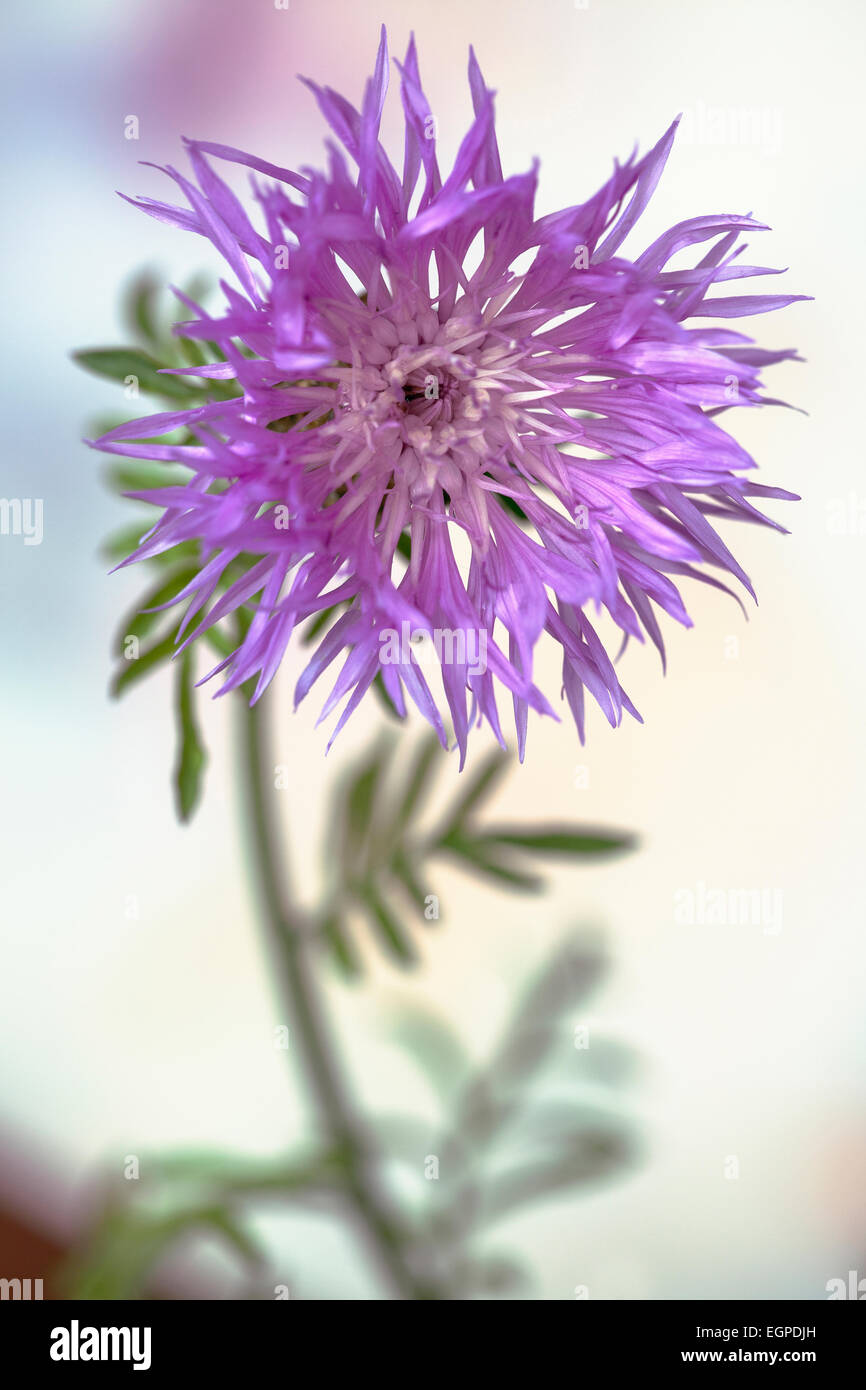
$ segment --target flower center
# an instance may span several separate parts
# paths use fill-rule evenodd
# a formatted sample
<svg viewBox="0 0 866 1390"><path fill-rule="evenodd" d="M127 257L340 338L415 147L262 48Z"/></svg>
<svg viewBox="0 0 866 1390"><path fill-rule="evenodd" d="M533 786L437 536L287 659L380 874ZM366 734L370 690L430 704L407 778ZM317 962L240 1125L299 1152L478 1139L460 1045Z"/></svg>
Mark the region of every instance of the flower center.
<svg viewBox="0 0 866 1390"><path fill-rule="evenodd" d="M476 363L470 358L437 345L422 347L400 347L383 367L381 390L373 392L373 413L398 421L403 442L422 453L440 454L449 451L478 431L483 417L482 400L474 381L477 374Z"/></svg>
<svg viewBox="0 0 866 1390"><path fill-rule="evenodd" d="M456 378L441 366L425 371L420 368L410 372L403 384L403 392L407 413L415 416L427 425L439 420L449 421L460 401L460 387Z"/></svg>
<svg viewBox="0 0 866 1390"><path fill-rule="evenodd" d="M486 332L456 318L441 326L432 313L413 322L396 324L383 315L376 318L371 335L361 344L361 368L355 372L355 398L362 415L374 425L396 427L400 440L423 458L440 458L476 441L483 432L490 397L479 380L482 370L478 357Z"/></svg>
<svg viewBox="0 0 866 1390"><path fill-rule="evenodd" d="M411 498L423 504L438 487L454 499L517 444L521 424L519 410L508 401L520 355L515 343L490 327L475 309L455 313L442 325L430 305L423 304L412 313L404 301L346 325L347 352L334 373L339 391L339 406L330 429L340 440L334 456L341 461L349 438L363 435L369 458L379 466L398 470L408 485Z"/></svg>

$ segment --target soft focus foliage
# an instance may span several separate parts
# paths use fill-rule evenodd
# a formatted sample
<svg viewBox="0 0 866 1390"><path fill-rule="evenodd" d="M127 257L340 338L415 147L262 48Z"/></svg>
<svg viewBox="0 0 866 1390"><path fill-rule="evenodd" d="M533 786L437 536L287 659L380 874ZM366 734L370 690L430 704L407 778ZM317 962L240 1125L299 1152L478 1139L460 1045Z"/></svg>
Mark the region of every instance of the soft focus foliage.
<svg viewBox="0 0 866 1390"><path fill-rule="evenodd" d="M603 976L604 959L593 937L580 935L566 941L531 986L489 1059L475 1068L443 1019L413 1012L393 1018L394 1042L410 1051L444 1095L442 1121L437 1130L412 1114L371 1115L368 1122L382 1181L401 1171L401 1190L408 1194L397 1236L419 1278L441 1299L521 1297L532 1285L519 1260L490 1246L490 1231L523 1205L594 1185L628 1171L639 1151L631 1124L624 1117L618 1092L632 1080L636 1061L628 1049L599 1035L580 1052L572 1044L573 1013ZM278 1204L319 1213L324 1221L342 1209L351 1178L345 1155L336 1147L268 1163L198 1152L144 1161L141 1181L111 1186L98 1221L66 1272L68 1296L103 1300L158 1296L171 1288L166 1259L183 1247L190 1254L201 1236L219 1241L231 1253L233 1295L272 1299L277 1272L270 1265L266 1243L250 1233L251 1217ZM316 1297L299 1265L291 1297ZM435 1181L428 1168L436 1160Z"/></svg>

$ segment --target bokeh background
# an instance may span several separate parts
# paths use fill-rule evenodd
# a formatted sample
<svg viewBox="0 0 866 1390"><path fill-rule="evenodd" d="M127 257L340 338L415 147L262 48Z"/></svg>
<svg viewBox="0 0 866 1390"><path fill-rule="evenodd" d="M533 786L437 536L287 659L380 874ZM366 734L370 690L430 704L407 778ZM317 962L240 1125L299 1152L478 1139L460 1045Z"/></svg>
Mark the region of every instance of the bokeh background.
<svg viewBox="0 0 866 1390"><path fill-rule="evenodd" d="M772 226L753 248L757 262L791 267L785 284L816 299L755 323L764 346L797 346L809 362L774 369L772 391L808 411L741 412L732 425L761 462L763 479L802 494L801 504L776 504L791 536L740 528L733 541L760 595L746 622L733 601L702 588L688 593L693 631L669 630L669 674L664 678L652 650L629 649L624 682L646 719L612 732L594 711L583 750L569 721L531 724L528 758L499 791L497 814L611 823L640 833L641 852L603 866L557 873L544 899L508 898L442 869L442 921L420 937L422 964L407 977L371 953L363 986L328 985L355 1084L365 1107L432 1111L430 1088L392 1036L394 1019L416 1004L447 1018L478 1058L490 1047L517 991L565 931L583 922L605 928L614 964L605 987L577 1019L631 1044L643 1063L622 1104L644 1133L645 1158L628 1176L598 1191L537 1206L495 1232L533 1268L532 1297L571 1299L578 1284L599 1298L824 1298L828 1279L866 1270L863 865L864 659L861 616L866 499L862 473L862 75L866 10L856 1L594 0L289 0L128 0L4 7L2 102L5 120L3 496L44 498L44 542L2 537L2 821L0 1206L63 1246L86 1219L95 1174L131 1153L196 1145L271 1155L308 1129L306 1105L272 1040L278 1013L250 903L238 839L228 712L222 702L201 701L212 758L204 806L189 829L175 824L168 781L174 746L167 673L115 705L105 695L116 623L138 590L135 574L108 576L97 547L124 510L100 485L102 460L78 442L90 417L118 408L118 390L74 369L69 349L118 341L117 288L144 263L173 281L216 264L203 243L150 221L115 196L114 189L172 199L164 177L136 161L182 162L181 134L231 143L293 168L320 160L324 123L296 73L311 75L359 101L383 20L399 57L413 28L444 154L453 154L471 115L464 70L470 41L497 96L502 163L514 171L542 156L541 212L586 198L636 141L645 150L681 109L684 127L638 240L697 212L753 212ZM382 722L377 705L355 719L326 761L313 705L291 714L292 660L280 681L279 760L292 770L284 807L295 859L312 886L328 781ZM269 1216L261 1229L301 1297L377 1297L355 1246L334 1222ZM698 885L781 893L782 927L678 925L675 894ZM386 143L400 139L396 88L384 124ZM541 684L558 687L554 656L541 654ZM127 115L139 117L140 140L123 138Z"/></svg>

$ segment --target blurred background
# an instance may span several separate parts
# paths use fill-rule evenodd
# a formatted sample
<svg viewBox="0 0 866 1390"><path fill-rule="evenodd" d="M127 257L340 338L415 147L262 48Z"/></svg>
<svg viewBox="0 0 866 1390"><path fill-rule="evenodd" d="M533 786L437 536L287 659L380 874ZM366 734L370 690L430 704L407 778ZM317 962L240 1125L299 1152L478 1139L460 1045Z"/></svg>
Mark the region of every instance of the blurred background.
<svg viewBox="0 0 866 1390"><path fill-rule="evenodd" d="M826 1281L866 1267L862 795L866 680L861 617L866 500L862 471L862 73L866 12L855 0L775 1L509 0L293 0L283 9L270 0L83 0L4 8L2 98L7 128L3 496L44 499L43 543L2 536L2 854L0 1116L1 1275L45 1276L92 1212L101 1172L119 1172L127 1155L205 1146L264 1158L308 1133L308 1107L273 1040L279 1018L240 851L228 702L200 701L211 758L204 804L190 828L175 823L170 786L173 739L169 674L159 674L118 705L106 697L116 624L141 587L134 571L108 577L98 545L126 516L101 485L102 459L78 442L93 417L119 409L119 390L74 368L69 349L122 341L117 291L146 263L172 283L217 266L207 244L144 218L113 190L174 200L167 179L138 160L183 165L182 134L232 144L294 169L321 161L324 125L299 72L360 100L383 20L398 58L413 28L445 166L470 120L465 58L471 41L496 100L505 171L541 158L540 213L587 198L637 141L646 150L681 110L682 132L633 249L681 218L708 212L753 212L773 227L751 246L757 263L791 267L780 288L816 297L752 324L762 347L797 346L808 362L773 368L769 391L806 409L734 413L729 424L761 463L761 480L803 494L801 504L774 504L791 536L743 528L727 536L760 595L746 621L733 601L696 585L685 594L696 627L668 630L668 677L651 650L629 649L622 679L646 721L611 731L594 709L583 749L569 720L531 723L526 766L513 768L496 795L496 818L579 820L634 829L643 846L625 859L555 874L544 898L513 898L440 868L441 921L418 932L421 963L407 975L370 950L360 986L329 979L328 994L361 1105L431 1117L437 1098L396 1034L409 1007L446 1018L476 1060L487 1054L523 986L565 933L584 924L604 930L613 963L603 987L569 1020L624 1042L641 1062L617 1103L642 1134L642 1158L615 1182L529 1208L497 1226L494 1237L532 1270L529 1297L569 1300L581 1286L594 1298L826 1298ZM280 676L277 760L291 770L283 808L294 862L312 892L329 782L383 723L375 702L353 720L327 759L315 703L290 712L297 656ZM255 1218L277 1268L300 1298L381 1297L355 1244L337 1221L269 1212ZM678 894L759 889L779 907L770 923L717 925L682 922ZM386 145L400 153L396 82L383 123ZM539 685L558 689L555 654L539 651ZM455 792L456 761L443 762L441 795ZM139 140L124 138L129 115L138 117ZM219 1282L212 1259L194 1277ZM576 1053L566 1028L562 1064Z"/></svg>

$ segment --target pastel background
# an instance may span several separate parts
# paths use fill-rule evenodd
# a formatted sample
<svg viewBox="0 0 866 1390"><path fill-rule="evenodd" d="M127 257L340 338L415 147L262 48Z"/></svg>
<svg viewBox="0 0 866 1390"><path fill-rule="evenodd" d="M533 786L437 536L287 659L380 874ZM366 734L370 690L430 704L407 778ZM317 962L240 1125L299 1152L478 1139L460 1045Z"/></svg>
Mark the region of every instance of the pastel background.
<svg viewBox="0 0 866 1390"><path fill-rule="evenodd" d="M464 68L470 41L497 96L499 141L509 171L542 156L541 211L584 199L637 141L645 150L680 109L687 116L637 243L698 212L753 212L772 226L753 246L759 263L790 266L785 285L816 299L754 323L764 346L797 346L808 361L773 369L772 392L808 410L743 413L733 423L769 481L802 494L802 503L775 505L791 536L741 529L731 538L760 595L746 622L732 600L692 587L693 631L669 629L669 674L663 678L654 651L632 648L624 659L625 683L646 720L612 732L595 712L582 750L569 721L531 724L528 761L504 783L498 813L616 824L641 834L642 851L608 866L556 873L545 899L511 899L442 872L443 920L422 939L423 963L410 978L375 961L363 987L328 986L356 1084L369 1108L431 1110L433 1099L388 1030L406 1000L445 1014L479 1058L491 1044L517 990L566 929L585 921L606 929L614 966L585 1021L632 1044L642 1069L621 1103L642 1127L645 1155L635 1172L595 1193L536 1207L495 1232L497 1246L519 1250L534 1270L533 1296L567 1300L582 1283L598 1298L822 1298L828 1279L866 1268L863 888L864 659L861 604L866 507L862 468L862 79L866 10L855 1L589 0L291 0L287 11L266 0L82 0L4 8L2 101L6 124L2 495L44 498L43 544L2 536L2 915L0 919L0 1199L62 1239L82 1220L95 1174L130 1153L191 1144L268 1155L306 1131L306 1107L272 1041L279 1013L264 964L238 845L229 721L223 703L201 702L212 759L204 807L189 829L174 823L169 786L173 734L166 674L115 705L105 694L116 623L137 592L136 574L107 576L97 546L124 511L101 487L102 460L79 443L88 419L117 407L118 391L74 369L68 350L118 340L117 289L144 262L174 281L215 264L203 243L150 221L115 196L114 189L171 198L166 179L136 161L182 162L181 134L231 143L293 168L320 160L324 123L295 73L309 74L359 100L383 20L399 58L413 28L443 150L452 155L471 115ZM283 803L296 863L309 866L318 850L326 782L382 721L376 705L355 721L326 760L313 705L291 714L292 660L281 680L280 756L295 782ZM262 1227L304 1297L376 1297L353 1243L327 1221L272 1219ZM698 886L780 890L782 927L678 925L674 894ZM395 85L385 124L386 142L400 138ZM541 654L542 684L559 686L552 653ZM126 115L139 116L140 140L123 139Z"/></svg>

